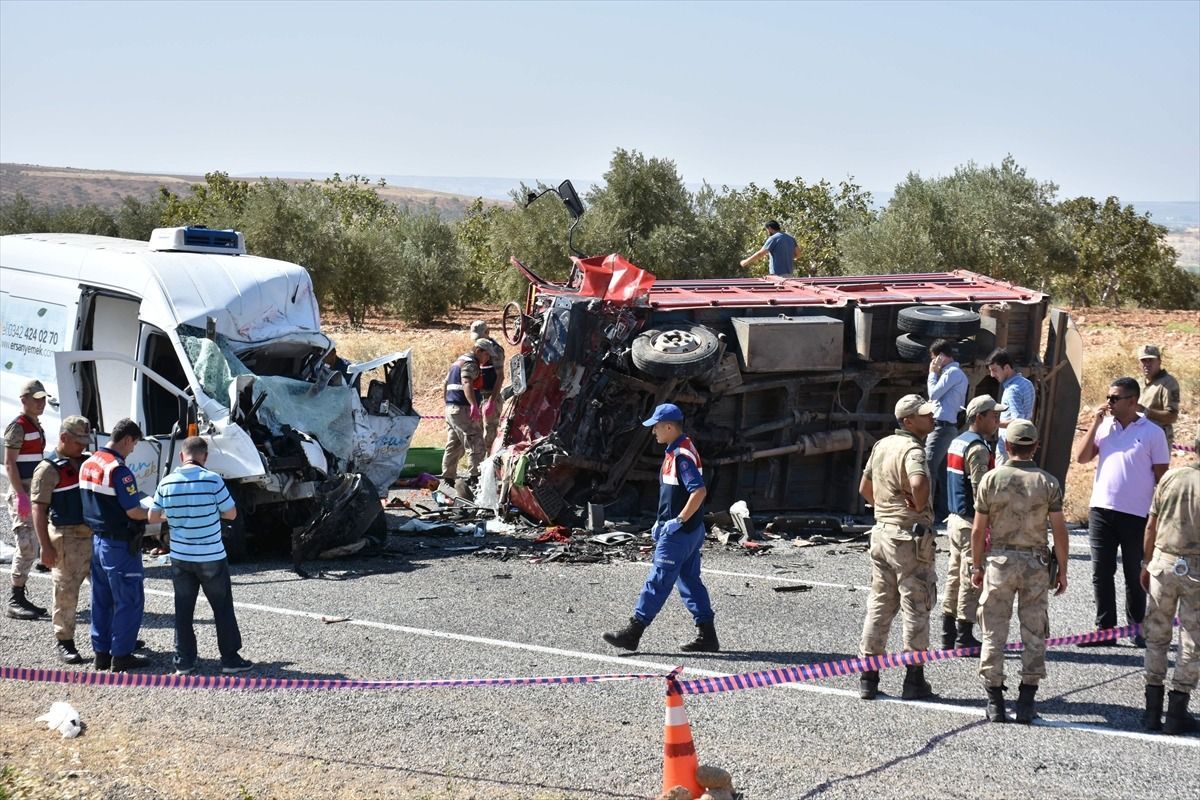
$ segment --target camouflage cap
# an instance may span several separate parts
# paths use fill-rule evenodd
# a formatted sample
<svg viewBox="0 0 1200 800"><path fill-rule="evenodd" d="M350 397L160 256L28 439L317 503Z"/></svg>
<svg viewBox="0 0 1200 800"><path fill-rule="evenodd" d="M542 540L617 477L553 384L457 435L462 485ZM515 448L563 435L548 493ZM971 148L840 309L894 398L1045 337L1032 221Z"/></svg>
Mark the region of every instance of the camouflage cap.
<svg viewBox="0 0 1200 800"><path fill-rule="evenodd" d="M61 424L61 432L79 436L91 436L91 426L89 420L84 417L76 415L72 415L65 418Z"/></svg>
<svg viewBox="0 0 1200 800"><path fill-rule="evenodd" d="M922 396L917 394L910 394L901 398L897 403L895 407L895 416L899 421L912 416L919 416L934 413L934 406Z"/></svg>
<svg viewBox="0 0 1200 800"><path fill-rule="evenodd" d="M1037 443L1039 439L1037 428L1032 422L1022 419L1018 419L1010 422L1005 430L1005 441L1011 444L1028 445Z"/></svg>
<svg viewBox="0 0 1200 800"><path fill-rule="evenodd" d="M968 418L974 417L980 414L994 410L999 411L1004 411L1008 409L1007 405L997 402L991 395L980 395L971 400L966 409L966 414Z"/></svg>
<svg viewBox="0 0 1200 800"><path fill-rule="evenodd" d="M37 399L45 398L47 393L41 381L37 380L30 380L23 385L20 391L19 397L23 398L28 396Z"/></svg>
<svg viewBox="0 0 1200 800"><path fill-rule="evenodd" d="M489 328L486 322L482 320L475 320L470 327L470 332L473 338L479 338L486 337L489 332Z"/></svg>
<svg viewBox="0 0 1200 800"><path fill-rule="evenodd" d="M491 358L495 358L499 356L495 343L488 339L484 338L477 338L474 343L474 347L477 349L481 349L488 353Z"/></svg>
<svg viewBox="0 0 1200 800"><path fill-rule="evenodd" d="M1156 358L1161 360L1161 350L1157 345L1149 344L1141 346L1136 353L1138 360Z"/></svg>

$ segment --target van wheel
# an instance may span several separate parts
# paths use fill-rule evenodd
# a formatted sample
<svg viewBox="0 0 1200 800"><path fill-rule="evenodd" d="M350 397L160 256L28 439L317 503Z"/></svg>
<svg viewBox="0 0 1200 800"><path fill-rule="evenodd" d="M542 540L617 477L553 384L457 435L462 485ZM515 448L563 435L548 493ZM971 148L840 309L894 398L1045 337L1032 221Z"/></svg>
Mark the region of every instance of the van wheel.
<svg viewBox="0 0 1200 800"><path fill-rule="evenodd" d="M980 328L980 315L974 311L947 306L916 306L899 310L896 326L902 331L928 337L956 339L961 339L974 335Z"/></svg>
<svg viewBox="0 0 1200 800"><path fill-rule="evenodd" d="M706 326L684 324L671 328L647 330L634 339L631 352L634 365L643 372L654 377L684 379L698 376L710 370L719 360L721 348L717 335Z"/></svg>

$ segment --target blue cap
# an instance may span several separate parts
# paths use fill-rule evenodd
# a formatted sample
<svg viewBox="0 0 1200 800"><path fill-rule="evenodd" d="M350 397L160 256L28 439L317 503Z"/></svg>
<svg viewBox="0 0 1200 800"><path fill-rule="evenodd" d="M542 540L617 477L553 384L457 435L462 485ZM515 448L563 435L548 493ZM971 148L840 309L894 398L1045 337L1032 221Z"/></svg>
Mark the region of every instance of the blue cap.
<svg viewBox="0 0 1200 800"><path fill-rule="evenodd" d="M661 421L682 422L684 418L683 412L674 404L666 403L658 406L654 411L650 418L641 423L646 427L650 427Z"/></svg>

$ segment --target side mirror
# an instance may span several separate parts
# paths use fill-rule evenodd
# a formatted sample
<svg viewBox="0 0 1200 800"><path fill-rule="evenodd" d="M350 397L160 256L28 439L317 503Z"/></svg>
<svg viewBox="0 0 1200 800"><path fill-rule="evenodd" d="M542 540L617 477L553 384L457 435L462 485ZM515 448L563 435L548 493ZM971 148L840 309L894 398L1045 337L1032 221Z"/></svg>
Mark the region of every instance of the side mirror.
<svg viewBox="0 0 1200 800"><path fill-rule="evenodd" d="M574 187L570 180L565 180L558 186L556 191L572 218L579 219L584 213L584 207Z"/></svg>

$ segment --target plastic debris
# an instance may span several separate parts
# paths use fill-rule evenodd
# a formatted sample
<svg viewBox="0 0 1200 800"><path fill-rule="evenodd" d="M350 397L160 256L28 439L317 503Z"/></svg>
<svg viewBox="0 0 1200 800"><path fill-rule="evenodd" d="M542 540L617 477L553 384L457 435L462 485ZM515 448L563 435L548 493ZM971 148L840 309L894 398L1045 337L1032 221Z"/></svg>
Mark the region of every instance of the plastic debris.
<svg viewBox="0 0 1200 800"><path fill-rule="evenodd" d="M75 738L82 732L82 723L78 712L70 703L58 701L52 704L48 712L36 718L36 721L46 722L48 730L57 730L63 738Z"/></svg>

